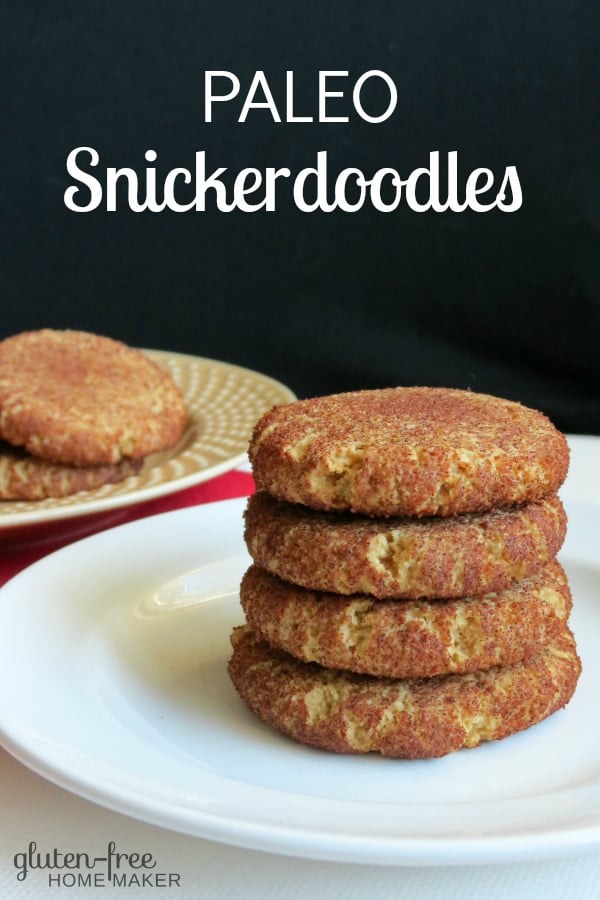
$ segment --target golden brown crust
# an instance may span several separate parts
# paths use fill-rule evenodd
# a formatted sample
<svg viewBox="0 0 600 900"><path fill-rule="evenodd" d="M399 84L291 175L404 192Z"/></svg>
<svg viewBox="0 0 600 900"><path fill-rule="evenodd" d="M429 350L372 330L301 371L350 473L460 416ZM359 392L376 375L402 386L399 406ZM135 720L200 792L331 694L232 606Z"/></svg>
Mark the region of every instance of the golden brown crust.
<svg viewBox="0 0 600 900"><path fill-rule="evenodd" d="M143 465L143 460L122 460L118 463L98 466L78 467L48 462L27 454L22 450L0 442L0 500L22 500L33 501L48 498L59 498L94 489L106 484L114 484L139 473Z"/></svg>
<svg viewBox="0 0 600 900"><path fill-rule="evenodd" d="M257 636L298 659L327 667L391 678L418 678L451 673L467 673L516 662L535 654L567 621L572 604L567 578L559 563L553 560L542 572L501 592L449 601L379 600L362 595L348 597L311 591L295 586L252 566L242 580L240 598L248 622Z"/></svg>
<svg viewBox="0 0 600 900"><path fill-rule="evenodd" d="M85 332L43 329L13 336L0 342L0 437L14 445L23 447L31 454L50 461L79 466L113 464L124 458L138 459L173 445L180 436L186 420L186 413L182 395L170 376L140 351L130 348L118 341Z"/></svg>
<svg viewBox="0 0 600 900"><path fill-rule="evenodd" d="M406 515L452 515L526 503L557 491L567 474L569 455L566 439L543 414L511 401L462 390L415 387L352 392L298 401L273 408L261 418L254 431L249 452L258 489L267 491L276 498L320 509L349 510L375 516Z"/></svg>
<svg viewBox="0 0 600 900"><path fill-rule="evenodd" d="M286 580L307 588L343 594L364 593L380 598L448 598L501 590L513 582L535 573L557 554L565 538L567 517L557 495L520 507L452 517L375 519L350 513L319 512L299 505L276 501L263 491L249 498L245 515L245 538L250 554L257 565Z"/></svg>
<svg viewBox="0 0 600 900"><path fill-rule="evenodd" d="M233 685L250 710L267 724L300 742L339 753L378 752L385 756L409 758L440 757L464 747L474 747L484 741L501 739L535 724L564 706L574 693L581 668L572 634L566 627L537 655L514 665L466 675L451 675L419 680L391 680L337 671L298 661L257 639L248 625L235 630L232 636L233 652L228 668Z"/></svg>

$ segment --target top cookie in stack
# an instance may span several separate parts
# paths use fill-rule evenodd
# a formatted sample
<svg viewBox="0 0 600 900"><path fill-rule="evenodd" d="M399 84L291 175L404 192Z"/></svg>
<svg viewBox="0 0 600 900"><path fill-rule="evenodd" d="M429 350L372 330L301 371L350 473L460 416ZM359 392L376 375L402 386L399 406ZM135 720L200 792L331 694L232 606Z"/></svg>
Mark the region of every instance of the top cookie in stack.
<svg viewBox="0 0 600 900"><path fill-rule="evenodd" d="M229 668L234 685L249 707L264 720L300 741L343 752L377 751L396 756L437 756L526 728L563 706L574 692L580 664L567 622L572 602L564 573L554 558L565 538L566 516L556 493L567 474L569 455L566 439L543 414L510 401L465 391L416 387L363 391L299 401L272 409L257 423L249 451L258 492L247 504L245 538L255 564L242 581L241 598L248 624L233 634L234 653Z"/></svg>
<svg viewBox="0 0 600 900"><path fill-rule="evenodd" d="M372 516L449 516L506 507L533 501L555 493L566 477L570 457L566 439L543 414L508 400L467 391L416 387L354 392L300 401L273 409L259 421L250 446L250 458L258 489L268 491L273 497L323 510L347 510Z"/></svg>
<svg viewBox="0 0 600 900"><path fill-rule="evenodd" d="M183 397L171 377L143 353L112 339L81 331L42 329L12 336L0 342L0 437L5 443L0 454L0 499L40 499L47 496L56 497L116 481L136 472L148 455L174 445L181 435L187 417Z"/></svg>

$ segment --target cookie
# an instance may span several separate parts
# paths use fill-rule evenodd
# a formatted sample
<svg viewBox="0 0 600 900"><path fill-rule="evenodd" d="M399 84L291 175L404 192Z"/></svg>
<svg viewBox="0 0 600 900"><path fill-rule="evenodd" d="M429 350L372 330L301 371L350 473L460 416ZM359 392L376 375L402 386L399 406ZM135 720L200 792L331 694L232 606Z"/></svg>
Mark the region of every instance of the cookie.
<svg viewBox="0 0 600 900"><path fill-rule="evenodd" d="M390 678L418 678L451 673L467 673L516 662L536 653L567 621L572 604L567 578L559 563L552 560L539 575L518 582L504 591L448 601L379 600L363 595L348 597L311 591L295 586L252 566L241 581L240 599L248 622L257 636L300 660L318 663L323 666Z"/></svg>
<svg viewBox="0 0 600 900"><path fill-rule="evenodd" d="M118 463L98 466L77 467L47 462L4 443L0 443L0 500L24 500L31 501L69 496L82 491L88 491L109 484L117 483L128 477L138 474L143 465L143 460L122 460Z"/></svg>
<svg viewBox="0 0 600 900"><path fill-rule="evenodd" d="M168 374L141 352L109 338L78 331L45 329L15 335L0 342L0 438L47 461L79 466L114 464L125 458L139 459L175 444L181 435L186 419L185 405L180 391Z"/></svg>
<svg viewBox="0 0 600 900"><path fill-rule="evenodd" d="M257 487L280 499L324 510L348 510L374 516L447 516L526 503L556 492L566 476L570 456L566 439L542 413L508 400L468 391L420 387L401 387L346 393L298 401L273 408L258 421L248 450Z"/></svg>
<svg viewBox="0 0 600 900"><path fill-rule="evenodd" d="M378 752L384 756L410 758L440 757L464 747L471 748L483 742L501 739L534 725L564 706L574 693L581 667L572 635L566 626L542 651L525 661L472 674L439 676L425 679L382 679L330 669L299 661L256 638L249 625L234 629L232 636L233 651L228 668L231 681L248 708L265 723L299 742L339 753L359 753Z"/></svg>
<svg viewBox="0 0 600 900"><path fill-rule="evenodd" d="M257 565L282 578L307 588L344 594L365 593L380 598L437 598L458 597L503 589L512 582L535 573L558 552L565 538L567 517L557 495L520 507L452 517L375 519L350 513L317 512L300 505L278 502L262 491L250 497L245 514L245 538L250 554Z"/></svg>

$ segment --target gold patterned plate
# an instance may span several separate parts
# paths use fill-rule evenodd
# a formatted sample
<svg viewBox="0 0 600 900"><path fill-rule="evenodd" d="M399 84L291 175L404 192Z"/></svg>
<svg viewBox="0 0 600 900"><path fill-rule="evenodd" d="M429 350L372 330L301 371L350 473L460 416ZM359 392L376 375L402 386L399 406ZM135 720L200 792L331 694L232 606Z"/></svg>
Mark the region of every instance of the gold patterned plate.
<svg viewBox="0 0 600 900"><path fill-rule="evenodd" d="M240 367L210 359L156 350L144 350L146 354L170 373L183 392L189 415L188 424L178 444L170 450L148 457L141 472L120 482L62 498L36 501L0 501L0 533L27 525L31 525L84 516L128 506L187 488L229 471L245 461L248 444L253 427L261 414L274 405L296 399L292 391L282 384L262 374Z"/></svg>

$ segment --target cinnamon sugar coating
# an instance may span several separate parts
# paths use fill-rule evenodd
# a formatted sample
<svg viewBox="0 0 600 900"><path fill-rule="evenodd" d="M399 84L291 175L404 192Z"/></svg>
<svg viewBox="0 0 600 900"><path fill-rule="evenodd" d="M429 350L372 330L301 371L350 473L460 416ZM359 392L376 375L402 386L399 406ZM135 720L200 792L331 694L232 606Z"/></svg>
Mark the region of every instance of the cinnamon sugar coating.
<svg viewBox="0 0 600 900"><path fill-rule="evenodd" d="M339 753L359 753L378 752L384 756L410 758L440 757L460 749L474 747L485 741L498 740L530 727L563 707L573 695L581 669L572 635L566 625L539 654L512 665L464 675L450 675L424 679L384 679L323 668L315 664L301 662L256 638L249 625L234 629L232 636L233 652L228 669L231 680L241 698L251 711L267 724L299 742Z"/></svg>
<svg viewBox="0 0 600 900"><path fill-rule="evenodd" d="M138 459L174 445L180 436L186 421L186 412L182 395L170 376L140 351L108 338L80 331L44 329L12 336L0 342L0 437L11 444L24 447L32 455L54 462L80 466L114 464L125 458Z"/></svg>
<svg viewBox="0 0 600 900"><path fill-rule="evenodd" d="M375 519L350 513L318 512L299 505L276 501L263 491L249 498L245 516L245 538L250 554L257 565L286 580L307 588L344 594L365 593L376 597L433 598L459 597L502 589L514 581L532 575L557 554L564 540L567 522L564 509L557 495L519 507L451 517Z"/></svg>
<svg viewBox="0 0 600 900"><path fill-rule="evenodd" d="M57 463L51 463L26 453L20 449L0 442L0 500L24 500L31 501L69 496L78 492L92 490L106 484L114 484L139 473L143 465L143 460L133 460L125 459L113 464L80 467Z"/></svg>
<svg viewBox="0 0 600 900"><path fill-rule="evenodd" d="M566 439L542 413L508 400L462 390L420 387L400 387L338 394L281 405L264 414L254 430L249 452L257 487L280 499L326 510L348 510L374 516L446 516L526 503L556 492L566 477L569 455Z"/></svg>
<svg viewBox="0 0 600 900"><path fill-rule="evenodd" d="M553 560L537 575L519 582L504 591L453 600L377 600L364 594L348 597L311 591L295 586L252 566L242 580L240 597L247 621L256 635L276 647L305 662L315 662L325 667L393 678L418 678L451 673L465 673L513 663L533 655L563 627L571 611L572 601L566 576L559 563Z"/></svg>

